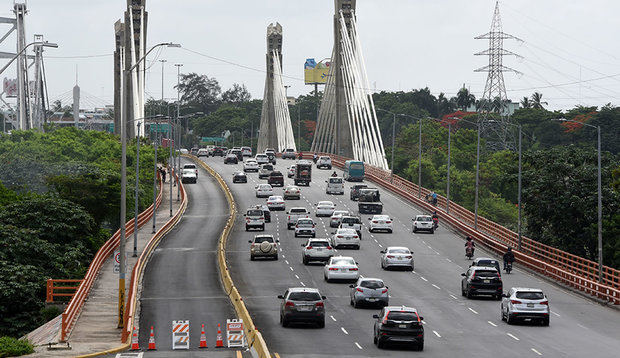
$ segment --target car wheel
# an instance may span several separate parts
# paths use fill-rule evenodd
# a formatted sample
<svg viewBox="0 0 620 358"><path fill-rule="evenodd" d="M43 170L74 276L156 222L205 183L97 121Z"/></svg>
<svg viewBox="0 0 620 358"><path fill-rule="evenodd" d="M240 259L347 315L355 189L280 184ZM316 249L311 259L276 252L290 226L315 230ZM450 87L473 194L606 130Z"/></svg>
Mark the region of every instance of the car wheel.
<svg viewBox="0 0 620 358"><path fill-rule="evenodd" d="M281 317L281 323L282 327L288 327L288 321L285 319Z"/></svg>
<svg viewBox="0 0 620 358"><path fill-rule="evenodd" d="M370 228L369 231L370 233L374 233L374 229Z"/></svg>
<svg viewBox="0 0 620 358"><path fill-rule="evenodd" d="M383 343L380 339L378 340L377 341L377 348L382 349L383 349L385 345L384 342Z"/></svg>
<svg viewBox="0 0 620 358"><path fill-rule="evenodd" d="M465 297L466 295L466 293L464 289L462 287L461 292L462 296Z"/></svg>
<svg viewBox="0 0 620 358"><path fill-rule="evenodd" d="M255 261L255 257L252 255L251 254L250 259L251 261Z"/></svg>
<svg viewBox="0 0 620 358"><path fill-rule="evenodd" d="M354 306L354 302L353 298L350 298L350 305L353 306Z"/></svg>
<svg viewBox="0 0 620 358"><path fill-rule="evenodd" d="M393 233L393 231L394 230L390 229L389 228L388 233Z"/></svg>
<svg viewBox="0 0 620 358"><path fill-rule="evenodd" d="M302 261L304 265L307 265L309 262L307 257L305 256L303 256Z"/></svg>
<svg viewBox="0 0 620 358"><path fill-rule="evenodd" d="M357 245L355 249L356 250L360 250L360 245Z"/></svg>
<svg viewBox="0 0 620 358"><path fill-rule="evenodd" d="M410 270L410 271L414 271L414 264L412 264Z"/></svg>
<svg viewBox="0 0 620 358"><path fill-rule="evenodd" d="M316 234L312 234L312 238L316 238Z"/></svg>
<svg viewBox="0 0 620 358"><path fill-rule="evenodd" d="M506 320L507 324L512 325L514 322L514 320L509 313L508 311L506 314Z"/></svg>
<svg viewBox="0 0 620 358"><path fill-rule="evenodd" d="M414 226L412 230L414 232L412 233L417 233L417 230Z"/></svg>
<svg viewBox="0 0 620 358"><path fill-rule="evenodd" d="M502 321L506 321L506 320L503 307L501 307L501 319Z"/></svg>
<svg viewBox="0 0 620 358"><path fill-rule="evenodd" d="M324 275L324 279L326 282L330 282L331 281L327 278L328 277Z"/></svg>
<svg viewBox="0 0 620 358"><path fill-rule="evenodd" d="M354 300L353 302L353 306L354 308L358 308L360 305L358 301Z"/></svg>
<svg viewBox="0 0 620 358"><path fill-rule="evenodd" d="M296 234L295 232L294 237L297 238L298 236L297 232Z"/></svg>
<svg viewBox="0 0 620 358"><path fill-rule="evenodd" d="M324 319L322 320L317 323L319 329L320 328L324 328L325 326L325 321Z"/></svg>
<svg viewBox="0 0 620 358"><path fill-rule="evenodd" d="M549 326L550 322L550 319L549 318L545 318L544 320L543 318L542 325L545 326Z"/></svg>
<svg viewBox="0 0 620 358"><path fill-rule="evenodd" d="M424 347L424 342L422 342L417 345L417 350L419 351L423 351Z"/></svg>
<svg viewBox="0 0 620 358"><path fill-rule="evenodd" d="M245 230L248 231L249 231L249 228L246 224Z"/></svg>
<svg viewBox="0 0 620 358"><path fill-rule="evenodd" d="M278 254L276 254L273 256L274 260L278 260Z"/></svg>
<svg viewBox="0 0 620 358"><path fill-rule="evenodd" d="M495 297L496 300L501 301L502 299L502 298L501 294L497 294Z"/></svg>
<svg viewBox="0 0 620 358"><path fill-rule="evenodd" d="M265 229L265 225L263 224L261 228L261 231L264 231Z"/></svg>
<svg viewBox="0 0 620 358"><path fill-rule="evenodd" d="M433 229L429 231L431 232L429 233L434 234L434 230Z"/></svg>
<svg viewBox="0 0 620 358"><path fill-rule="evenodd" d="M467 290L466 291L466 297L469 299L473 297L473 296L469 289Z"/></svg>

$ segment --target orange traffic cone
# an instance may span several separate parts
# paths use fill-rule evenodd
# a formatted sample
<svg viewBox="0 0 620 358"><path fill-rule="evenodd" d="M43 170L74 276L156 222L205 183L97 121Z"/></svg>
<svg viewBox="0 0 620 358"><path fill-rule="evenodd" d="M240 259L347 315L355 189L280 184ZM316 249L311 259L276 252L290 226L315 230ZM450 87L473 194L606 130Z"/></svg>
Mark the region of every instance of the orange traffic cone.
<svg viewBox="0 0 620 358"><path fill-rule="evenodd" d="M199 348L207 348L206 334L205 333L204 324L202 324L202 327L200 339Z"/></svg>
<svg viewBox="0 0 620 358"><path fill-rule="evenodd" d="M139 350L138 334L138 330L137 327L134 327L133 332L131 344L131 350L134 351Z"/></svg>
<svg viewBox="0 0 620 358"><path fill-rule="evenodd" d="M148 350L156 350L155 339L154 337L153 326L151 326L150 335L149 339Z"/></svg>
<svg viewBox="0 0 620 358"><path fill-rule="evenodd" d="M219 322L218 324L218 329L216 343L216 348L222 348L224 347L223 342L221 330Z"/></svg>

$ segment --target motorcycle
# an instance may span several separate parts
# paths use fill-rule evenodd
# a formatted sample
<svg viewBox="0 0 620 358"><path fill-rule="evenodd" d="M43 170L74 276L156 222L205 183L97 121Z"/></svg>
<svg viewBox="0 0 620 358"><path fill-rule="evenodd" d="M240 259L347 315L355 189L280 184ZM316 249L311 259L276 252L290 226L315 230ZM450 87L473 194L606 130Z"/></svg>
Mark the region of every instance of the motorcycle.
<svg viewBox="0 0 620 358"><path fill-rule="evenodd" d="M438 218L435 217L431 220L433 220L433 228L435 231L438 227Z"/></svg>
<svg viewBox="0 0 620 358"><path fill-rule="evenodd" d="M472 259L474 254L474 248L472 247L467 247L466 250L466 255L467 259Z"/></svg>
<svg viewBox="0 0 620 358"><path fill-rule="evenodd" d="M505 263L505 272L509 275L512 270L512 262L509 262Z"/></svg>

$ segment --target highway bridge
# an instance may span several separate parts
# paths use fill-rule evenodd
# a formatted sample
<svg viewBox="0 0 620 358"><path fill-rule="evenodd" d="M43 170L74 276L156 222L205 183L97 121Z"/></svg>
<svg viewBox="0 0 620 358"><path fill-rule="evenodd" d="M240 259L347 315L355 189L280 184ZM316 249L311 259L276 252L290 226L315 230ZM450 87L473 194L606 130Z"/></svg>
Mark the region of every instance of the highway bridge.
<svg viewBox="0 0 620 358"><path fill-rule="evenodd" d="M605 306L517 266L511 275L503 275L504 291L511 287L530 287L542 289L548 297L552 315L549 327L528 324L508 325L500 319L499 301L488 299L467 299L460 294L461 275L471 263L464 257L463 236L442 225L434 234L412 233L411 220L420 210L396 195L382 189L383 211L394 219L394 233L369 233L365 227L360 251L340 249L337 253L356 258L362 276L382 278L390 290L390 304L416 307L424 318L425 348L423 354L401 349L379 350L373 343L373 314L379 313L377 308L353 308L349 303L349 288L347 283L326 283L323 278L323 266L319 264L302 265L301 246L305 239L295 238L292 231L286 229L285 212L272 212L272 222L267 224L265 233L272 234L280 240L280 259L276 261L250 261L248 242L257 232L245 232L243 215L238 217L228 245L227 256L233 279L241 293L257 327L262 333L272 353L285 357L331 357L335 354L348 357L384 356L395 357L417 354L428 357L470 356L483 357L577 357L591 355L598 357L615 357L620 350L620 313L617 309ZM223 196L208 184L211 179L201 173L198 185L187 185L191 201L201 213L188 216L176 229L186 235L182 243L163 245L160 252L188 250L186 254L177 253L178 258L210 255L205 242L217 229ZM326 297L326 327L322 329L302 326L283 328L279 323L279 296L288 287L317 287ZM220 157L206 159L201 159L223 176L234 195L239 212L266 200L255 197L254 186L261 182L257 174L248 173L248 184L232 184L232 174L242 169L242 165L225 165ZM332 172L314 169L312 185L302 188L301 200L287 200L287 207L303 206L313 212L314 204L321 200L332 200L339 208L357 212L357 204L345 196L325 195L325 181ZM380 251L388 246L405 246L414 251L415 271L384 271L379 265ZM214 300L201 287L201 280L193 276L191 296L175 302L196 305L189 311L207 317L210 313L198 312ZM330 237L329 219L312 217L318 222L317 237ZM180 274L198 274L203 268L192 266L193 261L184 259ZM284 173L293 161L280 159L275 167ZM210 288L215 284L205 270L204 282ZM478 248L476 257L495 255ZM161 273L156 277L168 281L174 279L167 273ZM206 297L198 302L190 297ZM145 295L154 290L146 287ZM362 215L364 224L369 215ZM292 179L286 179L286 184L292 184ZM154 316L142 316L141 321ZM201 229L193 227L200 222ZM155 283L147 277L144 281Z"/></svg>

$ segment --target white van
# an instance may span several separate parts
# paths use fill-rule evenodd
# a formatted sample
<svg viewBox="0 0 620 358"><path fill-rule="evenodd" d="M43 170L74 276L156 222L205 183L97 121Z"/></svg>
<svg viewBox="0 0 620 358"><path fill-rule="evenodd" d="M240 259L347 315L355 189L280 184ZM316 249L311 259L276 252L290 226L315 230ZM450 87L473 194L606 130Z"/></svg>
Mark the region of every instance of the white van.
<svg viewBox="0 0 620 358"><path fill-rule="evenodd" d="M327 182L327 186L326 191L327 194L334 194L343 195L344 193L344 179L341 177L331 177L325 182Z"/></svg>

